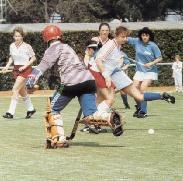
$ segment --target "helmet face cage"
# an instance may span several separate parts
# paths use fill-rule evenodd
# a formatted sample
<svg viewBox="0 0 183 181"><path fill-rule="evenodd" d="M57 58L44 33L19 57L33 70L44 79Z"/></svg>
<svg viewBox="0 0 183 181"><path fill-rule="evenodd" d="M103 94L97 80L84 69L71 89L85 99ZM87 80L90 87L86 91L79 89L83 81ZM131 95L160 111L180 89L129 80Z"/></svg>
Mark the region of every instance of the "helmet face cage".
<svg viewBox="0 0 183 181"><path fill-rule="evenodd" d="M54 40L54 39L56 40L60 38L61 38L62 32L60 28L54 25L50 25L46 27L45 27L43 31L42 30L42 35L43 39L45 42L49 42L50 40Z"/></svg>

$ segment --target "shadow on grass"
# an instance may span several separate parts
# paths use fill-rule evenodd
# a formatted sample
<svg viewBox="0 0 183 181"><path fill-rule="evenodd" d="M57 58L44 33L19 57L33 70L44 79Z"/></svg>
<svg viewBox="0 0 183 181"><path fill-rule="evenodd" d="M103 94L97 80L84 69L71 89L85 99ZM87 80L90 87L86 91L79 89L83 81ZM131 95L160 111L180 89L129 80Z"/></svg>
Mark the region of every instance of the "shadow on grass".
<svg viewBox="0 0 183 181"><path fill-rule="evenodd" d="M122 108L118 107L120 108L116 107L114 110L118 111L120 113L125 113L129 111L131 109ZM158 114L154 115L156 114L148 114L147 117L154 117L161 116ZM136 118L135 116L134 118ZM138 119L140 119L139 117ZM133 118L133 115L132 116Z"/></svg>
<svg viewBox="0 0 183 181"><path fill-rule="evenodd" d="M107 147L108 148L121 148L126 146L120 145L102 145L96 142L71 142L70 147L80 146L85 147L97 147L101 148L99 147L103 148ZM45 145L43 144L44 145L34 146L30 147L33 149L40 149L51 150L55 150L53 149L45 149Z"/></svg>
<svg viewBox="0 0 183 181"><path fill-rule="evenodd" d="M148 113L147 117L153 117L162 116L160 115L155 115L151 114L150 116Z"/></svg>
<svg viewBox="0 0 183 181"><path fill-rule="evenodd" d="M20 120L22 121L23 119L24 121L31 120L36 120L36 118L32 117L27 119L24 117L18 117L10 119L4 118L2 116L2 120L7 121L16 122Z"/></svg>
<svg viewBox="0 0 183 181"><path fill-rule="evenodd" d="M125 129L125 131L147 131L149 128L144 129L146 128L141 129L131 128L129 129ZM162 129L163 128L158 129L160 128L156 129L155 127L154 131L155 130L174 130L172 131L177 130L179 129L171 129L167 128L167 129L166 128Z"/></svg>
<svg viewBox="0 0 183 181"><path fill-rule="evenodd" d="M71 146L78 146L93 147L126 147L122 145L102 145L96 142L73 142L72 144L71 142Z"/></svg>
<svg viewBox="0 0 183 181"><path fill-rule="evenodd" d="M143 118L139 118L135 117L132 116L133 119L142 120L146 120L147 118L154 117L162 116L157 114L156 115L154 114L148 114L147 117Z"/></svg>

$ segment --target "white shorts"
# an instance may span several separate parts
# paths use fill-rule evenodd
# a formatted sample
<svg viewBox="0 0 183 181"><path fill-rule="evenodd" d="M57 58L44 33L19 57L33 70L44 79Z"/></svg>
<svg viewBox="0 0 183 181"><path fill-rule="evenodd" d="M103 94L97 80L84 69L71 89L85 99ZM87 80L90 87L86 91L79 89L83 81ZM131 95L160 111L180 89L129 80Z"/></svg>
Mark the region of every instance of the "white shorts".
<svg viewBox="0 0 183 181"><path fill-rule="evenodd" d="M134 80L142 81L145 80L149 79L152 80L158 80L158 74L154 72L143 72L137 71L134 76L133 79Z"/></svg>
<svg viewBox="0 0 183 181"><path fill-rule="evenodd" d="M111 76L112 80L112 81L114 84L116 88L116 91L120 90L132 84L133 83L131 79L121 70L115 70Z"/></svg>

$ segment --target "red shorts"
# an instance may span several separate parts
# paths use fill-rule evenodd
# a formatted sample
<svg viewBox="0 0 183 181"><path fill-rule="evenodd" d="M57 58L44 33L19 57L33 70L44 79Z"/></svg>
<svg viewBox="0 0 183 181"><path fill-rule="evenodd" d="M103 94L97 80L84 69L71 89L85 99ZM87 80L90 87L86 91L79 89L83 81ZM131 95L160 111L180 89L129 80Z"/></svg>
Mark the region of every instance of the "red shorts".
<svg viewBox="0 0 183 181"><path fill-rule="evenodd" d="M107 88L104 77L103 77L101 73L99 72L94 71L89 68L89 69L91 73L95 79L96 86L100 88ZM115 86L112 82L111 87L114 88L115 88Z"/></svg>
<svg viewBox="0 0 183 181"><path fill-rule="evenodd" d="M28 67L24 70L20 72L19 69L22 65L15 65L13 71L13 76L15 80L18 76L24 77L22 78L27 78L28 76L29 75L30 75L32 71L32 67L30 66Z"/></svg>

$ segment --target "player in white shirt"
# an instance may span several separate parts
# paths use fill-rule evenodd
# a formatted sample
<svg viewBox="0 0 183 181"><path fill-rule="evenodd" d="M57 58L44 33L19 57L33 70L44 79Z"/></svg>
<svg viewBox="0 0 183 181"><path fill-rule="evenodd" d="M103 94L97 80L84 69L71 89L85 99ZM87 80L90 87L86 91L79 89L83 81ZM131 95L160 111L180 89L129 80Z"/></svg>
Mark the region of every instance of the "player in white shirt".
<svg viewBox="0 0 183 181"><path fill-rule="evenodd" d="M115 34L115 38L110 41L104 45L102 47L97 54L96 63L97 66L100 72L104 78L105 80L106 86L109 87L113 84L115 85L116 91L120 91L121 90L131 96L138 102L147 101L160 100L164 100L173 104L175 103L175 97L170 95L166 92L162 94L158 93L149 92L141 93L139 89L135 87L131 79L127 76L123 70L121 70L121 66L123 62L122 59L123 56L121 50L121 45L125 44L128 40L127 36L129 35L129 31L126 27L120 26L116 28ZM106 107L103 106L104 110Z"/></svg>
<svg viewBox="0 0 183 181"><path fill-rule="evenodd" d="M86 50L85 55L84 62L85 64L89 69L91 73L95 79L95 81L97 88L97 103L99 110L102 104L103 107L104 106L109 109L113 105L114 101L114 91L115 93L114 87L115 87L114 85L109 88L107 88L105 84L105 80L99 71L96 65L95 59L97 53L100 48L104 45L111 40L112 37L110 31L110 27L108 23L106 23L104 22L99 25L99 36L91 38L91 42L97 42L99 46L98 47L99 49L96 49L95 48L94 57L91 59ZM80 130L83 131L90 131L88 127L87 126ZM95 129L98 129L100 133L102 131L106 132L99 127Z"/></svg>
<svg viewBox="0 0 183 181"><path fill-rule="evenodd" d="M95 60L92 61L94 62L90 61L89 65L89 69L94 77L96 82L97 88L97 103L98 105L102 103L102 102L106 104L106 106L110 108L114 102L114 86L112 86L109 88L106 87L104 78L102 76L98 70ZM112 37L110 33L110 27L108 23L101 23L99 26L99 36L97 37L93 37L92 40L93 41L97 42L99 46L99 49L104 45L110 41ZM96 59L96 55L98 51L98 50L93 54L95 54L94 56Z"/></svg>
<svg viewBox="0 0 183 181"><path fill-rule="evenodd" d="M32 66L31 68L32 63L36 60L35 54L31 46L23 41L24 35L25 35L23 29L20 27L18 27L13 30L13 35L14 41L10 46L10 55L9 60L7 64L3 70L2 69L3 73L7 73L6 72L12 63L14 65L13 74L15 81L12 91L13 95L12 96L11 102L8 110L3 117L8 119L12 119L15 113L17 103L20 95L23 99L25 103L27 109L27 113L26 117L27 119L31 117L36 111L31 101L29 96L28 96L25 84L26 83L26 79L28 76L32 71Z"/></svg>
<svg viewBox="0 0 183 181"><path fill-rule="evenodd" d="M173 71L173 75L175 86L177 92L181 92L183 91L182 88L182 69L183 67L180 56L178 55L176 55L175 58L175 60L172 66Z"/></svg>

